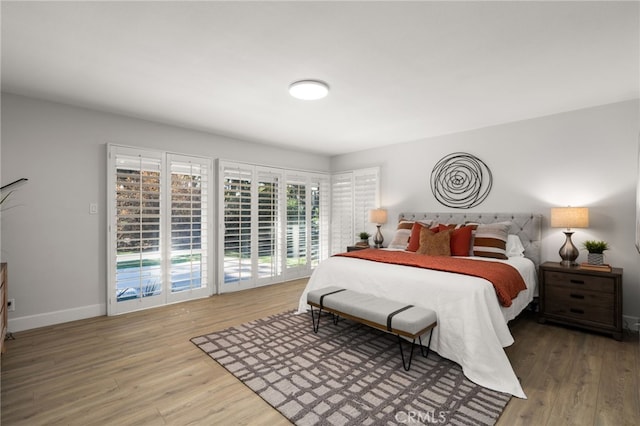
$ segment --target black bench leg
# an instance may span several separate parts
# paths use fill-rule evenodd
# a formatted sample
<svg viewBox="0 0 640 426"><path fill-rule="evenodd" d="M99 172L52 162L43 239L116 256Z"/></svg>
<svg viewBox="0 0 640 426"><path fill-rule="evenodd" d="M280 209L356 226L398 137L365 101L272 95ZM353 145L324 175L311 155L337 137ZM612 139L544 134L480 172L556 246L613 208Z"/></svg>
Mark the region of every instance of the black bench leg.
<svg viewBox="0 0 640 426"><path fill-rule="evenodd" d="M317 333L319 328L320 320L322 309L320 308L318 312L318 314L317 321L314 314L313 306L311 306L311 314L312 318L313 328L314 333Z"/></svg>
<svg viewBox="0 0 640 426"><path fill-rule="evenodd" d="M322 308L319 309L317 319L314 313L313 307L314 306L310 305L313 328L314 333L317 333L319 328L321 313L322 315ZM337 315L333 313L331 313L332 317L332 321L334 325L337 325L340 317Z"/></svg>
<svg viewBox="0 0 640 426"><path fill-rule="evenodd" d="M419 337L419 341L421 350L421 354L426 358L428 357L430 350L430 345L432 337L433 329L430 330L430 335L427 347L426 348L426 352L425 354L425 349L423 345L422 346L421 336Z"/></svg>
<svg viewBox="0 0 640 426"><path fill-rule="evenodd" d="M410 368L413 354L413 350L415 345L415 338L411 343L411 349L408 361L408 364L405 360L403 349L402 341L403 341L402 337L398 334L398 341L404 370L409 372ZM421 336L419 336L419 340L420 350L423 357L427 358L429 354L432 335L433 330L431 330L428 344L426 348L426 353L425 348L422 343Z"/></svg>
<svg viewBox="0 0 640 426"><path fill-rule="evenodd" d="M411 349L408 361L408 363L405 362L405 359L403 351L402 342L402 338L399 334L398 336L398 340L400 351L401 356L403 364L403 369L404 367L405 371L409 371L410 369L413 354L413 350L415 345L415 338L411 343Z"/></svg>

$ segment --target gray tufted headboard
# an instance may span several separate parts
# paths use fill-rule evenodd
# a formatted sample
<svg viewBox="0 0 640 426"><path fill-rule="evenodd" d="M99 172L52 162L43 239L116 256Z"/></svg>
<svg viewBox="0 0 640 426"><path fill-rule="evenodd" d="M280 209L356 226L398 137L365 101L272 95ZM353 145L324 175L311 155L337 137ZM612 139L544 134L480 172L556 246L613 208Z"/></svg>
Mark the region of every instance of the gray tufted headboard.
<svg viewBox="0 0 640 426"><path fill-rule="evenodd" d="M486 224L500 222L512 222L510 233L519 236L525 249L525 256L533 261L536 266L539 266L541 258L541 225L542 217L540 214L522 213L485 213L463 212L433 213L429 212L408 212L399 214L399 220L433 220L443 224L456 224L470 222L481 223Z"/></svg>

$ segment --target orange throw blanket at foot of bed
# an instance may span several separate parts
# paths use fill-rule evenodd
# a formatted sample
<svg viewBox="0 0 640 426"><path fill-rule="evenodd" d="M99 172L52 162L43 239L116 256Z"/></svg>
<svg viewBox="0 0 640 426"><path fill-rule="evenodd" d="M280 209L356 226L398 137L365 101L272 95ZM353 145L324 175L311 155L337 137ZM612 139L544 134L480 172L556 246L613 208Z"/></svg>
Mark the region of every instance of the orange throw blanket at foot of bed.
<svg viewBox="0 0 640 426"><path fill-rule="evenodd" d="M374 249L365 249L346 253L336 254L338 256L355 258L372 261L416 267L473 276L485 279L492 283L494 287L501 305L506 307L511 306L513 300L526 286L520 273L512 266L501 262L474 260L465 258L441 256L431 256L401 251L393 251Z"/></svg>

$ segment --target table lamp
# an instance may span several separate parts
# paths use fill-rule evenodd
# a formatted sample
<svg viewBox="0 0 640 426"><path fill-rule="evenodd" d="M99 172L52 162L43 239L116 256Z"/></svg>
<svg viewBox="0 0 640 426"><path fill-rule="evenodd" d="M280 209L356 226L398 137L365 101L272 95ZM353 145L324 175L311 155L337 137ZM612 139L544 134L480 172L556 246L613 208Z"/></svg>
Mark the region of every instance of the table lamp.
<svg viewBox="0 0 640 426"><path fill-rule="evenodd" d="M572 228L585 228L589 226L589 213L588 208L582 207L558 207L551 209L551 227L558 228L566 228L566 231L563 231L566 237L566 241L559 251L559 254L562 260L560 263L562 266L569 267L577 265L575 261L579 255L579 251L574 245L571 239L573 233Z"/></svg>
<svg viewBox="0 0 640 426"><path fill-rule="evenodd" d="M383 236L380 230L381 225L387 222L387 211L384 209L374 209L369 212L369 223L375 223L377 227L377 232L375 236L373 241L376 248L381 248L384 240Z"/></svg>

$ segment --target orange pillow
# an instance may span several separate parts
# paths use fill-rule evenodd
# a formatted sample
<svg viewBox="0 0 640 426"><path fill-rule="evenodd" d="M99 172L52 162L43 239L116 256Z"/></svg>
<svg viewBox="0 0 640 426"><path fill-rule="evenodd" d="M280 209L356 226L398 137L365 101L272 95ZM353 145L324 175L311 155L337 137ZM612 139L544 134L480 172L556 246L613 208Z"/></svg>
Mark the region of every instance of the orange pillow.
<svg viewBox="0 0 640 426"><path fill-rule="evenodd" d="M455 225L447 225L439 224L439 231L449 230L453 230L451 235L450 244L451 256L470 256L472 234L473 228L470 226L463 226L455 230Z"/></svg>
<svg viewBox="0 0 640 426"><path fill-rule="evenodd" d="M450 245L450 237L453 231L451 229L436 233L425 227L422 230L420 234L420 246L416 253L419 254L435 256L451 256Z"/></svg>
<svg viewBox="0 0 640 426"><path fill-rule="evenodd" d="M439 231L439 227L435 226L432 228L428 228L426 225L419 222L414 222L411 232L408 245L406 249L408 251L415 252L419 249L420 245L420 237L422 229L431 229L432 232L436 233Z"/></svg>

